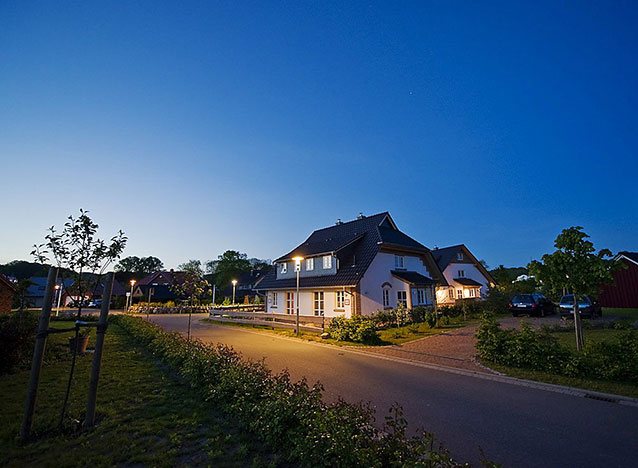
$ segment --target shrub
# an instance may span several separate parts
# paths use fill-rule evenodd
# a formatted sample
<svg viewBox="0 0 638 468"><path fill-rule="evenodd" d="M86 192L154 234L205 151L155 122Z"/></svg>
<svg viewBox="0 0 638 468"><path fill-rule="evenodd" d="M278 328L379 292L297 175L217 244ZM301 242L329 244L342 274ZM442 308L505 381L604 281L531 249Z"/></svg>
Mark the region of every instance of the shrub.
<svg viewBox="0 0 638 468"><path fill-rule="evenodd" d="M627 331L611 340L594 343L587 343L582 353L575 353L565 346L560 344L556 337L549 333L552 328L546 327L538 331L524 323L519 330L502 330L492 315L486 315L477 332L477 354L481 359L498 364L574 377L590 378L617 381L638 382L638 334L633 330Z"/></svg>
<svg viewBox="0 0 638 468"><path fill-rule="evenodd" d="M446 467L459 466L443 448L434 448L432 436L428 433L416 438L406 435L407 426L399 407L393 407L384 429L378 430L374 423L374 411L367 405L355 405L340 401L329 404L322 402L322 385L309 386L306 381L292 382L287 372L274 375L262 362L243 361L238 353L223 345L213 346L194 340L188 341L181 335L164 331L152 324L131 316L112 316L111 321L117 324L149 348L153 354L170 367L205 398L213 403L274 449L282 453L291 464L299 466L429 466Z"/></svg>
<svg viewBox="0 0 638 468"><path fill-rule="evenodd" d="M331 337L339 341L347 341L363 343L373 343L379 340L377 332L377 328L374 318L357 315L349 319L342 316L335 317L330 321L329 332Z"/></svg>
<svg viewBox="0 0 638 468"><path fill-rule="evenodd" d="M19 312L14 314L0 315L0 375L14 372L20 368L28 366L33 350L38 321L38 312Z"/></svg>

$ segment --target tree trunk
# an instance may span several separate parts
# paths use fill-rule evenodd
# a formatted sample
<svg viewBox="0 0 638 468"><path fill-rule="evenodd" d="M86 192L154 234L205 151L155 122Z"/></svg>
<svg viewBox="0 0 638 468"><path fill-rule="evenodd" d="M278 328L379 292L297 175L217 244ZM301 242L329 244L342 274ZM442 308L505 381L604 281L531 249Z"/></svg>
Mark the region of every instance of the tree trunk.
<svg viewBox="0 0 638 468"><path fill-rule="evenodd" d="M579 310L579 306L577 296L574 291L574 320L576 340L576 347L578 352L582 351L584 342L583 335L582 323Z"/></svg>

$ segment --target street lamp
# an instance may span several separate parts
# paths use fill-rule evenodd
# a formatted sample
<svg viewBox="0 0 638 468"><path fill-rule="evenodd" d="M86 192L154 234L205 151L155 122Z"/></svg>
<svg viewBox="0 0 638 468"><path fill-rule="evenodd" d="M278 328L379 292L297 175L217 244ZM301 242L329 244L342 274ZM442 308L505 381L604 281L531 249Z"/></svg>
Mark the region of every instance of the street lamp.
<svg viewBox="0 0 638 468"><path fill-rule="evenodd" d="M60 316L59 315L60 302L61 296L61 292L60 285L56 283L55 287L57 300L56 317Z"/></svg>
<svg viewBox="0 0 638 468"><path fill-rule="evenodd" d="M296 335L299 335L299 304L300 300L299 293L300 273L301 267L301 263L304 257L298 256L292 258L295 262L296 282Z"/></svg>
<svg viewBox="0 0 638 468"><path fill-rule="evenodd" d="M231 282L233 287L233 293L232 304L235 305L235 294L236 290L237 280L233 279Z"/></svg>
<svg viewBox="0 0 638 468"><path fill-rule="evenodd" d="M133 304L133 288L136 282L136 280L135 279L131 279L130 282L131 288L130 292L129 305L127 309L128 311Z"/></svg>

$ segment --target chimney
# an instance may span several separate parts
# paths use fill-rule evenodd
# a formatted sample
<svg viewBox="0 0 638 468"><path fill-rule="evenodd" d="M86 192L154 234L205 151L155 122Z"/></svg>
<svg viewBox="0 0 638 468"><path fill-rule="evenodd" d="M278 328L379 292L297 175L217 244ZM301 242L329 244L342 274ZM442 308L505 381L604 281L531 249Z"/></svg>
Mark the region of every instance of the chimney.
<svg viewBox="0 0 638 468"><path fill-rule="evenodd" d="M357 215L357 220L360 220L365 218L365 217L362 212L359 212L358 217Z"/></svg>
<svg viewBox="0 0 638 468"><path fill-rule="evenodd" d="M337 219L335 224L338 225L339 225L343 224L342 220L340 219L342 218L339 218Z"/></svg>

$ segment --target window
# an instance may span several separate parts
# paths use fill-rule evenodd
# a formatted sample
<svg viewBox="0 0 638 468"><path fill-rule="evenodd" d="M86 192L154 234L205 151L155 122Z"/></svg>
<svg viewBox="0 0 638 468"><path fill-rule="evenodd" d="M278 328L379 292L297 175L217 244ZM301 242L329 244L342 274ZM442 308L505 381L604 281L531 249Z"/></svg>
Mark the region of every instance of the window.
<svg viewBox="0 0 638 468"><path fill-rule="evenodd" d="M281 264L281 268L280 272L283 274L287 273L287 263L285 262Z"/></svg>
<svg viewBox="0 0 638 468"><path fill-rule="evenodd" d="M323 256L323 269L331 269L332 267L332 256L330 255L325 255L327 256Z"/></svg>
<svg viewBox="0 0 638 468"><path fill-rule="evenodd" d="M272 295L272 307L276 308L278 304L278 293L274 292Z"/></svg>
<svg viewBox="0 0 638 468"><path fill-rule="evenodd" d="M456 277L460 278L464 278L465 276L465 274L464 270L458 270L458 276Z"/></svg>
<svg viewBox="0 0 638 468"><path fill-rule="evenodd" d="M287 292L286 295L286 313L289 314L293 314L294 312L294 293L292 292Z"/></svg>
<svg viewBox="0 0 638 468"><path fill-rule="evenodd" d="M400 255L395 255L395 268L401 269L405 268L405 257Z"/></svg>
<svg viewBox="0 0 638 468"><path fill-rule="evenodd" d="M449 296L450 299L454 299L454 290L453 288L449 288L448 292Z"/></svg>
<svg viewBox="0 0 638 468"><path fill-rule="evenodd" d="M306 269L307 271L311 271L314 270L314 258L309 258L307 259L306 260Z"/></svg>
<svg viewBox="0 0 638 468"><path fill-rule="evenodd" d="M457 260L462 261L464 258L464 256L462 252L458 252L457 255Z"/></svg>
<svg viewBox="0 0 638 468"><path fill-rule="evenodd" d="M314 315L317 316L323 316L324 312L324 292L314 292L314 301L313 299L314 307Z"/></svg>
<svg viewBox="0 0 638 468"><path fill-rule="evenodd" d="M407 292L405 291L397 291L397 305L402 305L407 308Z"/></svg>
<svg viewBox="0 0 638 468"><path fill-rule="evenodd" d="M343 309L345 306L345 291L337 291L335 297L336 309Z"/></svg>
<svg viewBox="0 0 638 468"><path fill-rule="evenodd" d="M459 299L463 299L463 290L461 289L457 289L457 298Z"/></svg>
<svg viewBox="0 0 638 468"><path fill-rule="evenodd" d="M425 296L425 289L418 289L416 290L417 294L417 304L424 304L426 303Z"/></svg>
<svg viewBox="0 0 638 468"><path fill-rule="evenodd" d="M470 289L469 292L469 296L471 297L475 297L475 289Z"/></svg>
<svg viewBox="0 0 638 468"><path fill-rule="evenodd" d="M384 288L383 291L383 307L386 308L390 307L389 290L390 289Z"/></svg>

